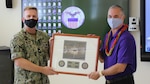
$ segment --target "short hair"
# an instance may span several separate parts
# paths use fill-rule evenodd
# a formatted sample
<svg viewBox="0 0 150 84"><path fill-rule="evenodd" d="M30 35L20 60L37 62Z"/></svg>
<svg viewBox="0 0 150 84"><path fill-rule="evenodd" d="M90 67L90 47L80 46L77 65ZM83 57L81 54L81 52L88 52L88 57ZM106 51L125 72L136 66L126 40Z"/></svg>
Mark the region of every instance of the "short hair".
<svg viewBox="0 0 150 84"><path fill-rule="evenodd" d="M38 11L36 7L28 6L24 8L24 11L29 10L33 10Z"/></svg>
<svg viewBox="0 0 150 84"><path fill-rule="evenodd" d="M120 9L123 15L126 15L124 13L124 9L119 5L113 5L109 7L109 9L118 8Z"/></svg>

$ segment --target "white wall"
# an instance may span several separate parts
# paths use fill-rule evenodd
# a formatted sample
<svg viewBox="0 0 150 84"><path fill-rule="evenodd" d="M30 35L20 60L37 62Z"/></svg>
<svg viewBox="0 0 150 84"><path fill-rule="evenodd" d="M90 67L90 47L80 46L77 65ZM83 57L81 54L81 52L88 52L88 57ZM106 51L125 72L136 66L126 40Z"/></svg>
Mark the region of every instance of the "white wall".
<svg viewBox="0 0 150 84"><path fill-rule="evenodd" d="M7 9L5 5L5 0L0 0L0 46L6 45L4 46L9 46L9 42L13 35L21 29L21 0L13 0L13 8L11 9ZM137 46L137 62L138 62L137 66L137 70L135 74L135 84L141 84L146 83L144 84L149 84L149 80L150 74L149 72L150 68L150 62L141 62L140 59L140 33L139 31L137 32L131 32L135 38ZM96 80L91 80L86 77L82 76L66 75L57 75L55 76L49 76L50 80L51 80L51 84L80 84L78 83L87 84L104 84L105 80L104 77L100 78L101 79L94 81ZM140 17L140 0L129 0L130 2L130 16ZM103 65L99 63L99 69L102 70Z"/></svg>
<svg viewBox="0 0 150 84"><path fill-rule="evenodd" d="M9 43L12 36L13 35L21 29L21 24L20 26L21 20L21 13L20 15L21 11L21 0L13 0L13 9L10 9L6 8L5 3L6 0L0 0L0 46L7 45L5 46L9 46Z"/></svg>

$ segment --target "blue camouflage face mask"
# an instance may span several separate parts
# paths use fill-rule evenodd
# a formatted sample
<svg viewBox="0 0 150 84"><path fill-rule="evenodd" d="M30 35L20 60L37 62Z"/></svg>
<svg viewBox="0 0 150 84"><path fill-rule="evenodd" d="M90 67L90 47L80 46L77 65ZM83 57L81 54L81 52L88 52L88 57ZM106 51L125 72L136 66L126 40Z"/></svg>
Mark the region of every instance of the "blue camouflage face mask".
<svg viewBox="0 0 150 84"><path fill-rule="evenodd" d="M107 21L110 27L113 29L119 27L122 23L123 25L123 21L119 18L108 18Z"/></svg>

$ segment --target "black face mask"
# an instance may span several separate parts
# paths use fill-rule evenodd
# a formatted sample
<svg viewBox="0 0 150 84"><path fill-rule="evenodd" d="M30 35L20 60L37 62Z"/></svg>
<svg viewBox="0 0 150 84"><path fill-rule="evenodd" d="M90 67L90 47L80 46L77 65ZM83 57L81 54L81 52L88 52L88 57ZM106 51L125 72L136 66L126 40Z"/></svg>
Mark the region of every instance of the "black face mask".
<svg viewBox="0 0 150 84"><path fill-rule="evenodd" d="M30 19L29 20L25 20L25 24L30 28L34 28L36 25L38 20Z"/></svg>

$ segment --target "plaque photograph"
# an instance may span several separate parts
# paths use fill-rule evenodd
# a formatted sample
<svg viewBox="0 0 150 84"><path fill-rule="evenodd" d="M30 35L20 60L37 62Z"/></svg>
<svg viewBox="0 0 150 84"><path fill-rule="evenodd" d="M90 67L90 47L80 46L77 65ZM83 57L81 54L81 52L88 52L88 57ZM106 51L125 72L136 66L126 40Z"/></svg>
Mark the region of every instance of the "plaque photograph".
<svg viewBox="0 0 150 84"><path fill-rule="evenodd" d="M53 37L54 39L52 43L51 42L50 53L50 67L54 68L58 73L67 74L80 75L87 76L90 72L97 71L98 59L99 51L100 41L100 37L98 36L91 36L75 34L54 34Z"/></svg>

